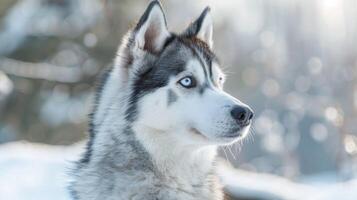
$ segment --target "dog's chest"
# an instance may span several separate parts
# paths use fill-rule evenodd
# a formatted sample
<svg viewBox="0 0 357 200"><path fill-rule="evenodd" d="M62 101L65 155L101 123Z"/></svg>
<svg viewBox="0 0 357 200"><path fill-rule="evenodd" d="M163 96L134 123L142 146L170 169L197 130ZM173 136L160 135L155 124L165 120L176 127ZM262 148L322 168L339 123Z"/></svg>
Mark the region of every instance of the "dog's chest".
<svg viewBox="0 0 357 200"><path fill-rule="evenodd" d="M150 200L197 200L201 199L214 200L220 200L222 195L218 188L218 184L215 180L215 177L212 175L204 176L206 177L196 175L189 178L185 177L179 177L175 176L169 177L159 177L153 174L145 173L141 173L130 176L127 176L127 179L125 181L125 176L121 175L117 180L113 192L113 199L126 199L139 200L143 199Z"/></svg>

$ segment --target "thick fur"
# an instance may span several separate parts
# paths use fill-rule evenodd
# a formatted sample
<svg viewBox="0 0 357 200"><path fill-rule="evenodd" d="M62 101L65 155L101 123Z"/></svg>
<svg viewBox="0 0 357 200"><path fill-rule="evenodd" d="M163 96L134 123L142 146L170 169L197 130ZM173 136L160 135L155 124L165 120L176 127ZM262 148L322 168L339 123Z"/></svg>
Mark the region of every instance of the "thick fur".
<svg viewBox="0 0 357 200"><path fill-rule="evenodd" d="M224 76L220 69L217 59L212 52L212 27L208 9L179 36L166 30L166 21L159 2L153 0L135 28L129 31L123 40L113 67L105 74L98 89L95 107L90 122L90 137L86 152L73 171L74 179L71 185L73 199L98 200L195 200L202 199L223 200L223 194L215 170L215 158L217 145L225 145L244 137L250 125L239 125L230 115L230 110L236 105L248 107L222 90ZM196 86L188 89L181 86L181 81L188 73L195 77Z"/></svg>

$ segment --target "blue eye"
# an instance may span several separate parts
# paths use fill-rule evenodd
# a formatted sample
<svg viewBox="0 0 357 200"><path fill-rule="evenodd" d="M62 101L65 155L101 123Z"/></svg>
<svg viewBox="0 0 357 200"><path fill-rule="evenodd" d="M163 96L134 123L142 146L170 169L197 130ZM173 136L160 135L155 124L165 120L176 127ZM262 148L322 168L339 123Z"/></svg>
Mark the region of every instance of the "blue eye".
<svg viewBox="0 0 357 200"><path fill-rule="evenodd" d="M194 78L190 76L187 76L185 77L181 79L180 78L179 84L184 87L187 88L192 88L196 86L196 82Z"/></svg>

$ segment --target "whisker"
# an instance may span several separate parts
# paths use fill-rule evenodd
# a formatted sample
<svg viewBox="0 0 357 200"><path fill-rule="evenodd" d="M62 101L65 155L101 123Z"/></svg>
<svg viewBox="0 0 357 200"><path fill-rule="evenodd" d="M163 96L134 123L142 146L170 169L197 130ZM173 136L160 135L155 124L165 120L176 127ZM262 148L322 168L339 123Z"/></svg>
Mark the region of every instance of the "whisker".
<svg viewBox="0 0 357 200"><path fill-rule="evenodd" d="M224 147L223 145L222 149L225 155L226 159L226 161L229 161L227 154L224 148Z"/></svg>
<svg viewBox="0 0 357 200"><path fill-rule="evenodd" d="M232 156L234 160L237 160L234 154L235 153L233 153L231 148L233 144L229 145L227 147Z"/></svg>

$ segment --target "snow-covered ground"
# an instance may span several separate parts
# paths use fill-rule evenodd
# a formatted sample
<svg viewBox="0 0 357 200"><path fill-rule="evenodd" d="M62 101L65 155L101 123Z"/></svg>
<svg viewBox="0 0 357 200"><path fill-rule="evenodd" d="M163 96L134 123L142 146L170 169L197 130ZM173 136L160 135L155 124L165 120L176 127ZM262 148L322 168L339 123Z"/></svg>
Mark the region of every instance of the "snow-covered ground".
<svg viewBox="0 0 357 200"><path fill-rule="evenodd" d="M21 142L16 142L5 144L0 146L0 200L65 200L70 198L66 188L70 179L67 174L71 167L73 161L77 159L83 148L83 144L72 145L68 147L62 146L52 146L40 144L33 144ZM236 196L264 199L296 199L327 200L332 199L357 200L357 179L344 182L336 183L317 181L320 184L300 183L296 183L281 177L267 174L260 174L233 169L226 165L220 167L220 172L227 189Z"/></svg>
<svg viewBox="0 0 357 200"><path fill-rule="evenodd" d="M70 199L66 188L69 178L67 175L72 163L78 156L83 145L74 145L69 147L53 146L38 144L33 144L18 142L10 143L0 146L0 200L66 200Z"/></svg>
<svg viewBox="0 0 357 200"><path fill-rule="evenodd" d="M249 198L270 199L278 200L276 199L319 200L334 200L338 199L345 200L357 200L357 179L344 182L335 182L325 181L328 175L322 176L311 177L314 181L302 183L297 183L282 177L268 174L261 174L244 171L231 168L227 166L222 166L220 169L220 173L228 191L236 196Z"/></svg>

